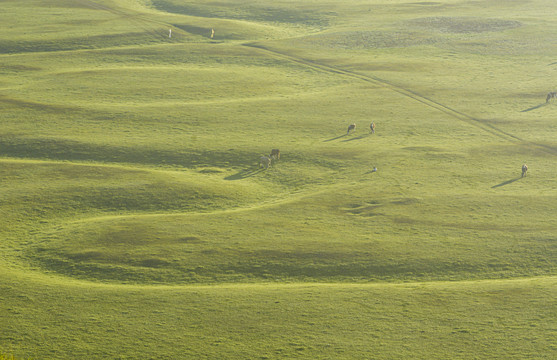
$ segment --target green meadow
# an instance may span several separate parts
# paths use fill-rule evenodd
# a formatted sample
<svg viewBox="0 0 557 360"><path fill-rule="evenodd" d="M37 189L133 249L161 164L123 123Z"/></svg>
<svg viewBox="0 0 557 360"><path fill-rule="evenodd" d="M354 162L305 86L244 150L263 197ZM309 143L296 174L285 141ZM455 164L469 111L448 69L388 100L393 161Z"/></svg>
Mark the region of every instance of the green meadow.
<svg viewBox="0 0 557 360"><path fill-rule="evenodd" d="M552 0L441 0L433 3L395 0L0 0L0 359L556 359L557 353L557 100L546 101L547 92L557 91L557 13ZM267 169L259 167L259 159L273 149L280 149L281 157ZM525 177L521 176L522 163L530 167Z"/></svg>

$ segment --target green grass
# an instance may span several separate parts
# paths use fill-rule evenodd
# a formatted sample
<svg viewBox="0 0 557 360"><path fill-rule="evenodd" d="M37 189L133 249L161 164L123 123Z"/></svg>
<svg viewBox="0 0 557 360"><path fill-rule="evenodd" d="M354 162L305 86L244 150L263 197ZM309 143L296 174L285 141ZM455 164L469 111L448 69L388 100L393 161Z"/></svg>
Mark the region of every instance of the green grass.
<svg viewBox="0 0 557 360"><path fill-rule="evenodd" d="M0 350L18 358L56 359L153 358L270 358L341 359L554 358L557 258L556 103L545 103L546 92L555 91L555 20L550 1L512 2L298 1L190 1L172 0L36 1L2 1L0 36L0 265ZM281 148L281 160L267 170L258 169L259 156ZM523 162L531 168L525 178L519 176ZM345 134L350 123L358 124L354 134ZM376 134L368 134L370 121L376 122Z"/></svg>
<svg viewBox="0 0 557 360"><path fill-rule="evenodd" d="M0 360L16 360L19 358L17 358L12 355L0 354Z"/></svg>

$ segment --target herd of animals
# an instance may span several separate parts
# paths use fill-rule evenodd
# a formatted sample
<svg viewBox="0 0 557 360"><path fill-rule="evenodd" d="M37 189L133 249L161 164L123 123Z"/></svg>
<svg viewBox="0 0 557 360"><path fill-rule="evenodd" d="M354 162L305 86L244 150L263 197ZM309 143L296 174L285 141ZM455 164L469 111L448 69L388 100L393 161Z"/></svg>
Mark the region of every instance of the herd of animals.
<svg viewBox="0 0 557 360"><path fill-rule="evenodd" d="M280 149L272 149L270 155L266 156L261 156L260 158L259 167L267 169L271 166L272 163L280 159ZM557 92L548 92L546 99L546 103L553 99L557 99ZM352 131L353 133L356 129L356 125L357 124L353 123L348 126L347 135ZM528 167L525 163L522 166L522 173L521 177L523 177L527 174ZM373 135L375 132L375 124L373 121L370 125L370 131ZM373 171L377 171L376 170L375 166Z"/></svg>
<svg viewBox="0 0 557 360"><path fill-rule="evenodd" d="M547 95L546 100L546 104L551 100L557 98L557 92L549 92ZM525 176L528 169L528 165L524 164L522 166L522 177L524 177Z"/></svg>
<svg viewBox="0 0 557 360"><path fill-rule="evenodd" d="M260 156L259 167L260 168L268 169L272 164L274 162L278 161L280 158L280 150L278 149L272 149L270 154L268 155ZM356 129L356 125L355 123L348 125L347 136L352 130L352 132ZM374 134L375 132L375 124L373 121L370 125L370 133ZM375 170L376 172L376 168L374 168Z"/></svg>
<svg viewBox="0 0 557 360"><path fill-rule="evenodd" d="M261 156L260 158L259 167L262 168L262 167L266 169L270 167L273 161L278 161L280 158L280 150L278 149L272 149L270 155L266 156Z"/></svg>
<svg viewBox="0 0 557 360"><path fill-rule="evenodd" d="M349 132L351 131L355 131L356 128L356 124L354 123L348 126L347 134L351 133ZM370 131L373 135L375 132L375 124L373 121L370 125Z"/></svg>
<svg viewBox="0 0 557 360"><path fill-rule="evenodd" d="M549 92L547 95L546 100L546 104L551 100L557 98L557 92ZM524 177L526 175L528 168L529 167L525 164L523 164L522 167L522 176L520 177Z"/></svg>

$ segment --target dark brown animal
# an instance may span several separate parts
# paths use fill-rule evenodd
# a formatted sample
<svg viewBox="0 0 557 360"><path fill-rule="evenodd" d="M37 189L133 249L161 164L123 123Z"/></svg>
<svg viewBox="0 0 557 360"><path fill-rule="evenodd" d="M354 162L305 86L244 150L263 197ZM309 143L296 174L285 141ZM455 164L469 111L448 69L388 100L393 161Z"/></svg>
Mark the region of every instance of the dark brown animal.
<svg viewBox="0 0 557 360"><path fill-rule="evenodd" d="M279 160L280 158L280 150L278 149L272 149L270 154L269 157L275 160Z"/></svg>
<svg viewBox="0 0 557 360"><path fill-rule="evenodd" d="M347 132L347 135L348 133L349 135L350 131L355 131L356 125L357 124L353 124L349 125Z"/></svg>

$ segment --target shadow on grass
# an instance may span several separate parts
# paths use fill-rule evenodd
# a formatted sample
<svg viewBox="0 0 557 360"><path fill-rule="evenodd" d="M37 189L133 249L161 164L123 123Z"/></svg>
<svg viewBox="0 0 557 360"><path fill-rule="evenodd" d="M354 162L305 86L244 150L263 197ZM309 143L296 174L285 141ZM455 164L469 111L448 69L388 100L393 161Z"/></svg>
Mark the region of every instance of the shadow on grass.
<svg viewBox="0 0 557 360"><path fill-rule="evenodd" d="M263 168L259 168L255 169L251 168L252 169L246 169L242 170L235 174L228 176L223 179L228 180L238 180L247 178L255 175L259 173L264 171L264 169Z"/></svg>
<svg viewBox="0 0 557 360"><path fill-rule="evenodd" d="M348 136L348 134L344 134L339 136L329 139L322 141L324 142L328 142L340 139L344 137Z"/></svg>
<svg viewBox="0 0 557 360"><path fill-rule="evenodd" d="M215 150L188 149L172 150L132 146L128 147L102 144L95 144L72 140L48 138L20 138L12 136L0 136L0 155L19 158L37 158L68 161L91 161L117 163L131 163L149 165L161 165L180 166L192 168L207 166L226 168L233 167L242 168L253 162L255 155L251 153L232 149L219 151Z"/></svg>
<svg viewBox="0 0 557 360"><path fill-rule="evenodd" d="M517 177L503 182L499 184L492 186L492 188L496 188L504 186L515 182L521 179L521 177Z"/></svg>
<svg viewBox="0 0 557 360"><path fill-rule="evenodd" d="M543 103L538 105L521 111L522 112L528 112L539 108L547 105L549 103L545 102L547 103Z"/></svg>
<svg viewBox="0 0 557 360"><path fill-rule="evenodd" d="M363 134L356 137L355 137L348 139L343 140L343 142L353 141L356 140L360 140L369 136L371 134L367 133L369 134Z"/></svg>

